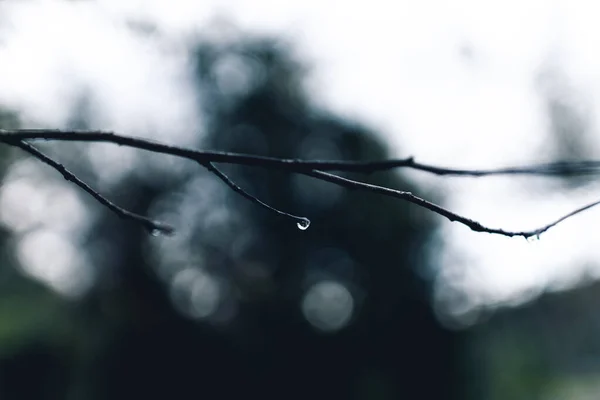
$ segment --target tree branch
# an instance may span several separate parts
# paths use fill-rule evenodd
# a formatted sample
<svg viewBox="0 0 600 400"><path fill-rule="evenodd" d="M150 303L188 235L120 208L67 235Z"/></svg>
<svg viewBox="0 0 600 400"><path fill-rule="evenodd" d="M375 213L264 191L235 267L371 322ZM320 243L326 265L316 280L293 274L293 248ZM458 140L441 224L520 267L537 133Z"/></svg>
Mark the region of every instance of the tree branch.
<svg viewBox="0 0 600 400"><path fill-rule="evenodd" d="M215 151L204 151L170 145L146 139L121 135L105 131L87 131L38 129L4 130L0 129L0 142L8 143L15 140L38 140L61 141L96 142L106 142L153 152L171 155L196 161L204 165L208 162L234 164L299 172L316 170L325 171L338 171L366 173L402 168L412 169L437 175L446 176L480 177L494 175L540 175L545 176L594 174L600 172L600 161L591 160L572 162L562 162L539 164L529 166L492 169L460 169L440 167L417 162L411 157L399 159L376 161L309 160L279 158L235 153Z"/></svg>
<svg viewBox="0 0 600 400"><path fill-rule="evenodd" d="M205 167L223 181L233 190L255 203L275 213L295 220L301 230L306 229L310 223L309 219L281 211L263 202L242 189L216 167L213 163L226 163L280 170L302 174L348 188L368 191L404 200L419 206L464 225L477 232L484 232L511 237L520 236L525 238L536 237L565 220L597 205L600 201L594 202L579 208L549 224L531 231L510 231L485 227L481 223L459 215L440 206L418 197L409 192L401 191L345 178L325 171L339 171L365 173L370 173L400 168L406 168L444 176L478 177L496 175L535 175L548 176L593 174L600 172L600 161L560 162L534 165L527 167L516 167L481 170L473 170L446 168L416 162L413 157L402 159L375 161L307 160L278 158L216 151L204 151L164 144L159 142L102 131L69 131L38 129L26 129L22 130L0 130L0 142L21 148L62 173L65 179L73 182L121 217L137 221L152 231L171 233L173 228L160 222L129 212L106 199L75 176L59 163L46 156L24 140L76 141L85 142L106 142L129 147L193 160Z"/></svg>
<svg viewBox="0 0 600 400"><path fill-rule="evenodd" d="M233 190L254 203L262 207L279 215L290 218L296 221L298 227L302 230L308 229L311 221L307 218L298 216L282 211L267 204L250 194L240 187L221 171L212 163L207 163L202 165L224 182Z"/></svg>
<svg viewBox="0 0 600 400"><path fill-rule="evenodd" d="M468 227L473 231L486 233L497 234L508 237L521 236L527 239L531 237L539 237L543 233L567 219L573 216L600 204L600 200L590 203L571 212L551 223L534 230L526 231L508 231L501 229L493 228L489 228L476 221L462 216L431 202L413 195L411 192L401 191L389 188L348 179L329 173L316 170L309 172L305 172L302 174L326 181L351 189L355 189L373 192L387 196L401 199L425 208L437 214L445 217L452 222L456 221Z"/></svg>
<svg viewBox="0 0 600 400"><path fill-rule="evenodd" d="M169 225L163 223L134 213L120 207L104 197L80 179L61 164L54 160L37 149L33 146L23 141L15 141L7 143L23 150L44 163L50 166L62 174L65 180L72 182L79 187L92 196L101 204L105 206L120 217L124 219L129 219L141 224L152 233L160 233L169 235L174 233L174 228Z"/></svg>

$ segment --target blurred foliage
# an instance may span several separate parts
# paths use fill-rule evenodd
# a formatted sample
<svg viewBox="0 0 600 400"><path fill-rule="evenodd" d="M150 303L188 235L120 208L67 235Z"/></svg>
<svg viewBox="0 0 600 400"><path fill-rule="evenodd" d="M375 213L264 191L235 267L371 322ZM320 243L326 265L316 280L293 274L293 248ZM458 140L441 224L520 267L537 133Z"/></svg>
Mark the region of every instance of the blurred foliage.
<svg viewBox="0 0 600 400"><path fill-rule="evenodd" d="M600 391L598 380L600 376L600 343L598 339L600 327L596 306L598 299L598 283L581 285L575 290L546 293L536 300L517 309L507 309L496 312L486 323L475 328L466 353L470 354L473 369L479 371L477 376L481 384L474 398L491 399L527 399L556 400L560 399L583 400L598 398Z"/></svg>
<svg viewBox="0 0 600 400"><path fill-rule="evenodd" d="M0 237L3 248L0 319L0 398L8 399L238 398L244 396L263 398L321 399L463 398L462 335L442 329L430 308L430 285L417 270L431 269L423 248L435 228L433 217L419 208L368 193L350 192L309 178L255 168L221 166L240 185L259 198L284 210L312 218L310 229L301 232L294 223L266 211L235 194L197 165L167 161L153 154L143 154L111 184L100 184L98 166L84 156L89 145L70 144L49 146L49 151L108 197L124 207L174 223L179 230L174 237L151 237L139 226L122 221L83 195L80 200L89 204L89 226L66 238L93 269L93 285L80 293L62 298L19 272L23 267L14 251L39 225L22 232L4 231ZM368 128L312 107L302 82L307 70L284 43L271 40L247 38L229 43L200 42L195 53L199 108L206 121L208 135L196 139L197 147L283 157L328 158L354 160L382 159L388 156L385 144ZM416 193L420 190L391 172L352 177ZM73 117L71 128L93 127L91 106L84 101ZM64 184L55 173L54 185Z"/></svg>

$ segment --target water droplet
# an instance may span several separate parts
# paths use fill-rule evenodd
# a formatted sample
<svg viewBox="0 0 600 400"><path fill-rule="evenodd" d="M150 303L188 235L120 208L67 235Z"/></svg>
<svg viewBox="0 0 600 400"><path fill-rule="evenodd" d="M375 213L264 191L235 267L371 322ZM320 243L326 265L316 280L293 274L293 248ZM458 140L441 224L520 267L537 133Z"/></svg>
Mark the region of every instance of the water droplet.
<svg viewBox="0 0 600 400"><path fill-rule="evenodd" d="M305 231L310 225L310 220L306 218L303 218L299 220L297 224L298 229Z"/></svg>
<svg viewBox="0 0 600 400"><path fill-rule="evenodd" d="M175 234L175 230L172 227L168 226L161 226L161 227L150 229L150 232L149 230L150 235L154 237L163 236L172 236Z"/></svg>
<svg viewBox="0 0 600 400"><path fill-rule="evenodd" d="M535 242L539 240L540 239L539 234L538 235L530 236L527 238L527 241L531 243L531 242Z"/></svg>

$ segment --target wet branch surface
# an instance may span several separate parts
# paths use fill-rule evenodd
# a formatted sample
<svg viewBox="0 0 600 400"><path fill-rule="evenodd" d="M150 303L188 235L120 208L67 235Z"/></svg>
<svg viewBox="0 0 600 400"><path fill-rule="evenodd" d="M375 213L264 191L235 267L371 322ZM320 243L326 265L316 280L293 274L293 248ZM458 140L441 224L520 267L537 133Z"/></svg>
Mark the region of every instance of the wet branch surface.
<svg viewBox="0 0 600 400"><path fill-rule="evenodd" d="M64 178L82 189L92 196L100 203L122 218L134 221L141 224L152 233L172 234L174 230L170 225L131 212L113 203L84 182L58 162L38 150L29 142L42 140L51 141L103 142L194 160L204 167L236 192L256 204L283 217L294 220L300 229L305 230L310 223L308 218L285 212L265 203L240 187L217 167L215 163L232 164L298 173L350 189L370 192L403 200L427 209L450 220L465 225L474 231L500 235L509 237L520 236L525 238L538 237L543 233L567 219L600 204L600 200L585 205L540 228L528 231L511 231L486 227L479 222L460 215L408 192L350 179L331 173L334 171L370 174L376 172L404 168L442 176L481 177L500 175L565 176L596 174L600 172L600 161L593 160L539 164L529 166L492 169L476 169L472 170L448 168L416 162L413 157L376 161L306 160L268 157L217 151L206 151L170 145L146 139L122 135L104 131L84 131L37 129L24 129L20 130L0 130L0 142L19 148L61 173Z"/></svg>

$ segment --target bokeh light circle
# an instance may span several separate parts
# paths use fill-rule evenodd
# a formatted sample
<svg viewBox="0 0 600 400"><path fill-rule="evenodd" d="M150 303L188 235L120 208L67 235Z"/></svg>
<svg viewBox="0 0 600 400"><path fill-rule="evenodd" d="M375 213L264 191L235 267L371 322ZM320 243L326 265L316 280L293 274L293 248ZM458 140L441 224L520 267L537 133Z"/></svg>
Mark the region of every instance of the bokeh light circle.
<svg viewBox="0 0 600 400"><path fill-rule="evenodd" d="M351 319L354 309L354 298L346 286L339 282L333 281L321 281L311 286L305 293L301 306L303 314L309 323L318 329L323 331L330 332L338 331L346 326Z"/></svg>

